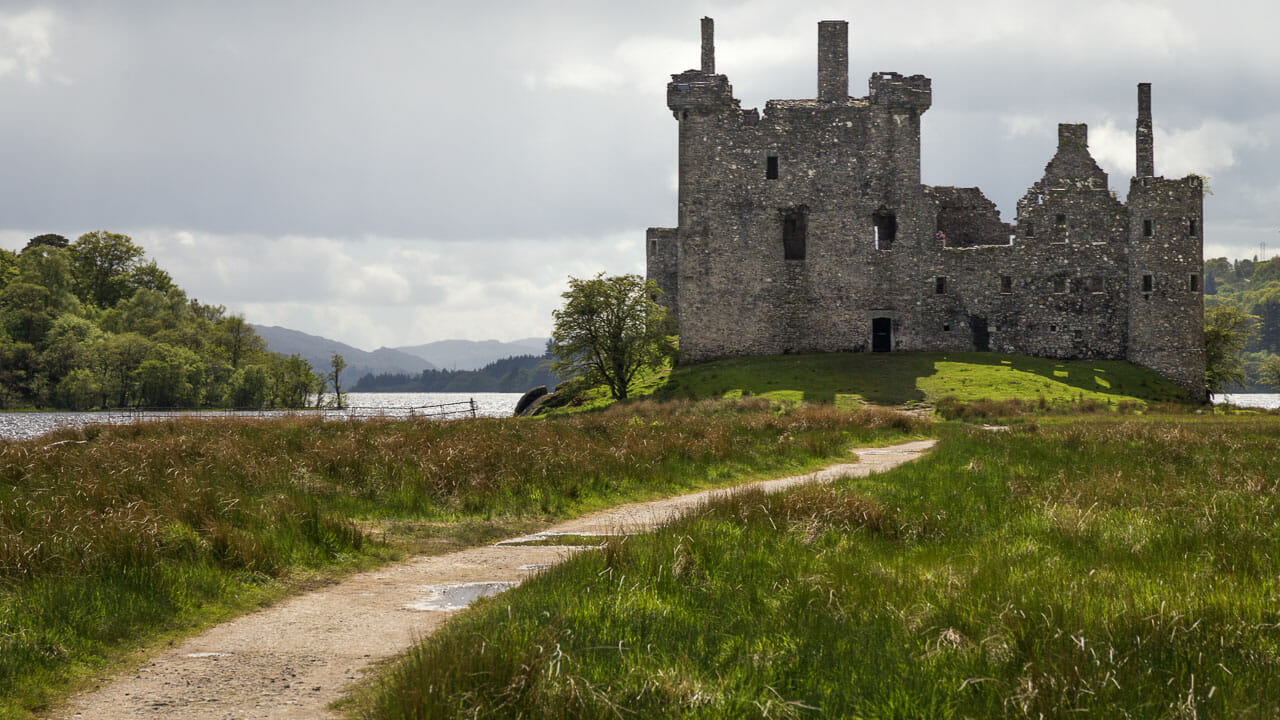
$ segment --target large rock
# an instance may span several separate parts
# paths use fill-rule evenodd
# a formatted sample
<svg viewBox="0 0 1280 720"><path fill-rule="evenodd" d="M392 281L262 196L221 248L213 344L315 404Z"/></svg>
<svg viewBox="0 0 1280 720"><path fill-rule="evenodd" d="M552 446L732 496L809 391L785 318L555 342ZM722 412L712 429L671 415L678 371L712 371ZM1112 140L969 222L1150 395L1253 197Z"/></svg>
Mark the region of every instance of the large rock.
<svg viewBox="0 0 1280 720"><path fill-rule="evenodd" d="M548 394L548 389L544 384L533 388L524 393L517 403L513 413L514 416L520 416L524 414L536 400Z"/></svg>

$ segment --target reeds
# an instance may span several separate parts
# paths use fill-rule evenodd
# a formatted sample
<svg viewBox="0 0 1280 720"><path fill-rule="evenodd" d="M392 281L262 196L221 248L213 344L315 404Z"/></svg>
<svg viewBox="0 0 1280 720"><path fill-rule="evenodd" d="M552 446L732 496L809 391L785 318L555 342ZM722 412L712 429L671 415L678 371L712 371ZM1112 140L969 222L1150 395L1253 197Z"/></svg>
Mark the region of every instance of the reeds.
<svg viewBox="0 0 1280 720"><path fill-rule="evenodd" d="M502 717L547 718L641 717L1044 717L1280 717L1280 615L1275 588L1280 566L1280 417L1119 418L1108 416L998 433L958 427L927 457L890 473L771 497L749 492L716 502L658 532L611 543L606 552L583 554L456 618L411 653L359 707L363 718Z"/></svg>
<svg viewBox="0 0 1280 720"><path fill-rule="evenodd" d="M39 706L48 686L66 679L68 669L111 654L114 649L172 625L187 625L265 597L274 580L306 568L354 567L388 555L388 550L371 541L354 521L459 520L499 517L550 518L613 502L724 482L742 474L777 473L811 466L819 459L842 455L853 441L922 431L922 421L877 410L853 414L822 407L779 408L762 401L738 403L635 403L592 414L550 420L482 419L446 422L415 420L324 421L299 418L271 420L176 420L127 426L95 426L22 442L0 443L0 698L0 711Z"/></svg>

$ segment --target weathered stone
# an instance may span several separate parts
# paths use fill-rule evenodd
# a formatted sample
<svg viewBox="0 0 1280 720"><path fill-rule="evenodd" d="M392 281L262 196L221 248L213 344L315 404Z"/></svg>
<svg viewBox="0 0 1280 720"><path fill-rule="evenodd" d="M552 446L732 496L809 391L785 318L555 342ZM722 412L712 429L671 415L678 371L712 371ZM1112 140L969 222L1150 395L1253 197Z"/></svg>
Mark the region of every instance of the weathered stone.
<svg viewBox="0 0 1280 720"><path fill-rule="evenodd" d="M525 392L517 402L513 412L513 416L521 416L524 412L537 399L548 394L548 388L544 385L533 388Z"/></svg>
<svg viewBox="0 0 1280 720"><path fill-rule="evenodd" d="M1049 357L1126 359L1150 368L1183 386L1193 400L1203 400L1202 185L1197 175L1171 181L1154 175L1149 84L1139 85L1138 168L1126 204L1115 199L1104 173L1089 153L1086 125L1060 124L1058 150L1039 179L1017 203L1017 220L1008 225L978 188L928 187L920 182L920 117L931 105L931 80L881 71L871 76L867 98L847 96L847 24L827 20L819 25L819 99L768 101L763 114L741 108L725 75L715 75L709 20L703 20L703 69L672 75L667 102L678 122L678 228L651 228L646 236L648 276L657 282L679 324L682 362L694 362L729 356L797 352L885 350L991 350Z"/></svg>

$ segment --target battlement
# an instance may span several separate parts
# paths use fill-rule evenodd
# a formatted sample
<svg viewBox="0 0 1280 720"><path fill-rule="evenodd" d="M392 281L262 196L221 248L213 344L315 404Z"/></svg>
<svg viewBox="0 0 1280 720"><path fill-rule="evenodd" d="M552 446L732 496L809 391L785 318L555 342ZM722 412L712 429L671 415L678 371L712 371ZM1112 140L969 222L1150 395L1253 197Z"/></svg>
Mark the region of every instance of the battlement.
<svg viewBox="0 0 1280 720"><path fill-rule="evenodd" d="M914 109L918 112L922 112L931 106L931 79L922 75L904 76L895 72L878 72L872 74L869 81L870 101L874 104L905 107Z"/></svg>
<svg viewBox="0 0 1280 720"><path fill-rule="evenodd" d="M672 80L667 87L667 106L679 117L679 113L691 111L704 111L719 110L735 106L737 102L732 95L732 88L725 75L706 74L698 70L690 70L682 73L672 75Z"/></svg>

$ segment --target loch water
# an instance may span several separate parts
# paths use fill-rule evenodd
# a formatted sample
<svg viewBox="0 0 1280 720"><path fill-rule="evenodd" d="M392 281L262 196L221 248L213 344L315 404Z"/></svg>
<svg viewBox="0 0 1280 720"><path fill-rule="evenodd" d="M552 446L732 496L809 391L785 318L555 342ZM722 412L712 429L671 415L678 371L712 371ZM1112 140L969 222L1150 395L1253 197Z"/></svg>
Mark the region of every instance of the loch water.
<svg viewBox="0 0 1280 720"><path fill-rule="evenodd" d="M315 415L330 419L384 417L440 417L451 418L471 416L470 402L475 402L475 415L479 417L504 417L512 414L521 393L347 393L346 407L341 409L283 411L233 410L124 410L81 412L30 412L0 413L0 439L16 440L36 437L58 429L96 424L124 424L180 417L204 417L213 418L236 417L274 417L290 415Z"/></svg>

